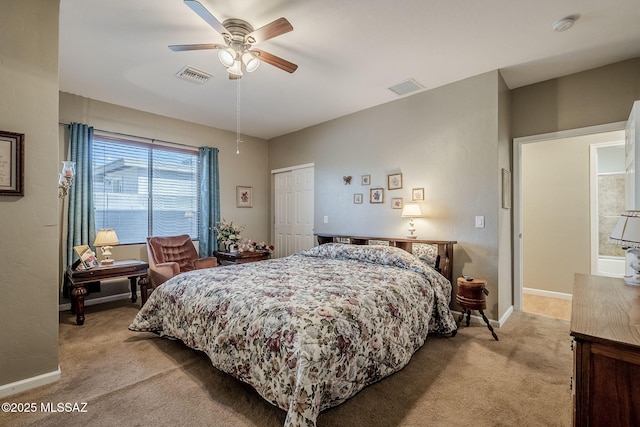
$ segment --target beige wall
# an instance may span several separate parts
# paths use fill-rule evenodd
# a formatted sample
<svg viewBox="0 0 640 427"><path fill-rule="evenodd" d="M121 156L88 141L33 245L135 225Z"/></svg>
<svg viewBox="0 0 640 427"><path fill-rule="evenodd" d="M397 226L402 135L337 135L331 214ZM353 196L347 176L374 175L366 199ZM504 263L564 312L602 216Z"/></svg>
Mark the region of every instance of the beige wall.
<svg viewBox="0 0 640 427"><path fill-rule="evenodd" d="M523 287L562 293L571 294L574 273L591 274L590 163L590 145L619 140L625 136L622 130L592 135L558 139L526 144L522 145L522 182L523 192L522 201L523 223Z"/></svg>
<svg viewBox="0 0 640 427"><path fill-rule="evenodd" d="M60 123L80 122L93 126L98 129L146 138L173 142L194 147L207 146L219 148L221 216L238 224L246 226L243 236L259 241L268 240L269 172L267 167L268 145L264 140L243 135L243 142L240 147L240 155L236 154L236 133L148 113L61 92L60 97ZM114 259L147 259L146 249L144 245L121 245L113 248ZM253 208L236 208L235 189L237 185L253 187ZM118 285L102 286L101 292L90 294L88 299L127 292L127 281ZM61 142L61 158L65 158L68 151L68 139L65 135Z"/></svg>
<svg viewBox="0 0 640 427"><path fill-rule="evenodd" d="M54 0L3 0L0 4L1 23L0 28L0 130L25 134L25 185L23 197L0 196L0 326L0 393L9 390L16 381L42 375L53 381L58 377L58 314L56 305L58 289L59 216L57 190L58 157L57 132L58 110L58 16L59 2Z"/></svg>
<svg viewBox="0 0 640 427"><path fill-rule="evenodd" d="M522 176L523 196L522 200L523 222L523 287L566 293L572 294L573 274L577 272L589 274L590 268L589 141L584 138L565 138L565 139L526 144L522 148Z"/></svg>
<svg viewBox="0 0 640 427"><path fill-rule="evenodd" d="M498 89L498 166L499 172L497 178L497 183L499 203L498 212L498 273L499 293L498 297L501 314L513 304L512 241L512 188L513 176L509 176L508 188L503 191L503 184L502 169L512 173L511 113L511 99L510 92L504 80L500 77ZM502 200L504 191L507 195L508 200ZM503 207L504 202L509 207Z"/></svg>
<svg viewBox="0 0 640 427"><path fill-rule="evenodd" d="M521 137L624 121L628 119L634 101L640 98L640 57L625 61L512 90L512 137Z"/></svg>
<svg viewBox="0 0 640 427"><path fill-rule="evenodd" d="M508 120L509 94L499 74L495 71L401 99L271 140L269 154L269 168L274 169L308 163L315 163L315 232L394 237L407 234L407 220L400 217L400 211L390 208L391 197L400 197L410 201L412 188L425 187L425 203L421 206L425 217L415 220L419 238L459 241L455 251L454 275L467 274L487 279L489 284L488 315L496 320L511 306L510 249L498 257L499 241L510 241L502 235L510 230L510 211L500 209L500 182L501 168L510 168ZM387 187L387 173L403 173L404 185L402 190L385 191L385 204L369 204L369 189L373 187ZM485 215L486 228L475 228L475 215ZM364 193L364 204L353 204L353 193ZM361 186L362 174L371 174L371 186ZM344 185L342 176L353 175L352 185ZM329 216L329 224L323 224L323 216ZM499 270L500 261L509 264ZM499 283L499 271L503 272Z"/></svg>

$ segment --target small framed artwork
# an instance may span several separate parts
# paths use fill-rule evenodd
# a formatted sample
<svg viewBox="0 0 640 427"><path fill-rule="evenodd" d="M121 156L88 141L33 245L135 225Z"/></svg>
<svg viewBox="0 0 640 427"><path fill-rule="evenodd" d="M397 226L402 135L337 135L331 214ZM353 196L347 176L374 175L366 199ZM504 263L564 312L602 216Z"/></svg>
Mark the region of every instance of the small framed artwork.
<svg viewBox="0 0 640 427"><path fill-rule="evenodd" d="M403 186L402 181L402 176L401 172L396 174L392 174L388 175L388 189L391 190L398 189L402 189Z"/></svg>
<svg viewBox="0 0 640 427"><path fill-rule="evenodd" d="M392 198L392 202L391 203L392 209L402 209L403 207L403 198Z"/></svg>
<svg viewBox="0 0 640 427"><path fill-rule="evenodd" d="M412 191L412 201L424 201L424 188L413 188Z"/></svg>
<svg viewBox="0 0 640 427"><path fill-rule="evenodd" d="M371 181L371 179L370 175L362 175L361 180L361 185L370 185Z"/></svg>
<svg viewBox="0 0 640 427"><path fill-rule="evenodd" d="M511 175L510 170L502 169L502 208L507 209L511 208Z"/></svg>
<svg viewBox="0 0 640 427"><path fill-rule="evenodd" d="M379 204L384 203L384 189L382 188L374 188L370 189L370 203L377 203L375 204L381 203Z"/></svg>
<svg viewBox="0 0 640 427"><path fill-rule="evenodd" d="M361 193L355 193L353 199L353 203L356 204L362 204L363 202L363 194Z"/></svg>
<svg viewBox="0 0 640 427"><path fill-rule="evenodd" d="M24 196L24 134L10 132L0 131L0 196Z"/></svg>
<svg viewBox="0 0 640 427"><path fill-rule="evenodd" d="M236 186L236 202L238 208L251 208L253 199L252 194L252 187L246 186Z"/></svg>

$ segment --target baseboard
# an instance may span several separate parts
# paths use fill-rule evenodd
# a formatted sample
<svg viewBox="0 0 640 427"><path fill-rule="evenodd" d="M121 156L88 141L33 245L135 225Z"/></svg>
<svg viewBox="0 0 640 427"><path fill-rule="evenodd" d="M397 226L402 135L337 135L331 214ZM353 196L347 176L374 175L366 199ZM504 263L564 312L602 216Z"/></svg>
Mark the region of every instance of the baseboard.
<svg viewBox="0 0 640 427"><path fill-rule="evenodd" d="M131 298L131 293L123 293L121 294L111 295L107 296L94 298L90 299L85 299L84 304L85 306L89 306L108 302L122 300ZM70 310L72 304L68 303L59 304L59 311L63 311ZM138 291L138 297L140 297L140 293Z"/></svg>
<svg viewBox="0 0 640 427"><path fill-rule="evenodd" d="M489 318L489 323L494 327L499 328L503 326L506 322L513 312L513 306L510 306L500 319L497 321ZM486 325L484 321L480 315L473 314L478 312L476 310L472 310L472 314L470 318L470 323L472 323L485 326ZM457 320L462 312L452 310L452 313ZM466 318L461 322L466 324Z"/></svg>
<svg viewBox="0 0 640 427"><path fill-rule="evenodd" d="M572 294L569 294L551 291L536 289L523 287L523 294L528 294L547 297L560 299L567 300L572 300Z"/></svg>
<svg viewBox="0 0 640 427"><path fill-rule="evenodd" d="M4 385L0 386L0 398L4 398L13 395L38 387L58 381L61 377L61 372L60 367L55 371L28 378Z"/></svg>
<svg viewBox="0 0 640 427"><path fill-rule="evenodd" d="M500 319L499 322L498 327L500 327L504 325L513 312L514 310L513 305L511 305L506 311Z"/></svg>

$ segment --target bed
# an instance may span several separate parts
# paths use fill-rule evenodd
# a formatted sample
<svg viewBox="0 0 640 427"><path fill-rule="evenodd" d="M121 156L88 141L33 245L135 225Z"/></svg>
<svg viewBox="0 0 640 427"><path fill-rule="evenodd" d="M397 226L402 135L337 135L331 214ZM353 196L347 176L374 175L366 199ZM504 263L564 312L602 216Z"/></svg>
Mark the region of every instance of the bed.
<svg viewBox="0 0 640 427"><path fill-rule="evenodd" d="M401 369L424 343L428 334L454 334L457 324L449 309L451 281L436 270L437 252L417 257L387 241L385 245L348 244L329 242L288 257L247 264L232 265L183 273L169 280L154 290L129 327L133 331L144 331L182 340L189 347L206 352L215 367L249 384L266 400L288 412L284 426L314 426L319 412L343 402L365 387Z"/></svg>

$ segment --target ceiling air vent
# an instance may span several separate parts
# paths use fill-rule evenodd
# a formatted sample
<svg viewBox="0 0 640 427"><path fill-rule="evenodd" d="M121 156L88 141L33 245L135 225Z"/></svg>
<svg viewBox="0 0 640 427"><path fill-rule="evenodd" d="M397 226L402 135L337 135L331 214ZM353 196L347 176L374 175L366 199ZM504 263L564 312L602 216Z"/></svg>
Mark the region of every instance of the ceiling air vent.
<svg viewBox="0 0 640 427"><path fill-rule="evenodd" d="M198 84L203 84L209 80L212 76L212 74L206 72L190 66L184 66L176 75L176 76L185 80Z"/></svg>
<svg viewBox="0 0 640 427"><path fill-rule="evenodd" d="M424 89L424 86L421 85L414 80L410 79L403 82L388 88L392 91L398 95L404 95L408 93Z"/></svg>

